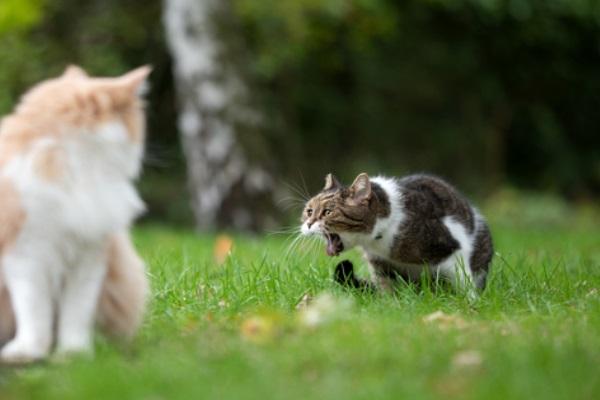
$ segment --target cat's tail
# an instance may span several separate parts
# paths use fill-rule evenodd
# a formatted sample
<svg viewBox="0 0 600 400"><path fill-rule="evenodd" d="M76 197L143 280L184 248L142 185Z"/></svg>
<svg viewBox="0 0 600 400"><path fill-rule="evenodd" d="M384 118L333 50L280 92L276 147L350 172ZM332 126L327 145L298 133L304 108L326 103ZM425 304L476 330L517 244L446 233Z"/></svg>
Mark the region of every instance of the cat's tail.
<svg viewBox="0 0 600 400"><path fill-rule="evenodd" d="M375 289L374 285L369 281L357 278L354 273L354 266L350 260L343 260L336 266L334 274L334 280L342 286L357 289L369 291L374 291Z"/></svg>
<svg viewBox="0 0 600 400"><path fill-rule="evenodd" d="M8 291L6 287L2 282L2 278L0 275L0 347L14 337L15 332L16 328L14 315Z"/></svg>
<svg viewBox="0 0 600 400"><path fill-rule="evenodd" d="M145 266L135 249L128 234L122 233L113 236L110 241L108 257L108 271L103 285L98 307L98 322L102 330L112 336L123 337L127 339L133 337L142 321L149 290L149 286L145 271Z"/></svg>

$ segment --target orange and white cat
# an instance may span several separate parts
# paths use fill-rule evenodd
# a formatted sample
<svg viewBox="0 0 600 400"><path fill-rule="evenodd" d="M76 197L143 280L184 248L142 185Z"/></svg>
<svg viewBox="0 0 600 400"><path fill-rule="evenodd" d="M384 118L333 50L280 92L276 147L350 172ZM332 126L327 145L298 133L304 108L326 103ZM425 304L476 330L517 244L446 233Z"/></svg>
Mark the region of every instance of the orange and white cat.
<svg viewBox="0 0 600 400"><path fill-rule="evenodd" d="M91 78L80 68L71 65L60 77L42 82L25 94L12 114L3 119L0 126L0 347L0 359L5 362L25 362L45 358L55 346L60 353L85 352L92 350L93 328L97 322L105 332L119 336L132 337L140 324L148 291L144 265L131 243L128 231L132 222L145 208L133 184L140 173L145 134L143 103L138 94L150 71L150 67L142 67L116 78Z"/></svg>

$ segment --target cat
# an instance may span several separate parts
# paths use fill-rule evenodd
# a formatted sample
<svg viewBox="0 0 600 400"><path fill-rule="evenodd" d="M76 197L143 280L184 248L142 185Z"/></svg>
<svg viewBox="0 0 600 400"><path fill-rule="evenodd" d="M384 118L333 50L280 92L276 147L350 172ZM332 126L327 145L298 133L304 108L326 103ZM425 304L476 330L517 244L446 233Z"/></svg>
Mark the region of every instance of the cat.
<svg viewBox="0 0 600 400"><path fill-rule="evenodd" d="M133 184L140 172L144 147L145 117L140 91L150 72L149 66L141 67L117 78L91 78L79 67L69 66L61 76L41 82L24 95L12 114L5 117L0 124L0 346L0 359L4 362L28 362L46 358L55 346L58 354L92 352L93 329L96 322L107 334L131 338L140 324L149 290L144 264L134 249L128 231L133 220L145 207Z"/></svg>
<svg viewBox="0 0 600 400"><path fill-rule="evenodd" d="M331 173L326 176L324 189L306 203L302 217L301 233L305 235L320 235L326 240L326 251L329 256L337 256L342 252L357 246L364 251L372 277L371 281L356 279L351 262L344 261L337 265L334 278L340 283L357 288L368 288L386 291L393 290L395 282L400 278L407 282L419 283L424 271L448 281L458 289L466 291L470 298L477 297L477 293L485 288L490 264L493 254L493 245L490 231L483 217L456 189L440 178L428 175L412 175L399 179L380 176L371 179L366 173L360 173L349 187L344 187Z"/></svg>

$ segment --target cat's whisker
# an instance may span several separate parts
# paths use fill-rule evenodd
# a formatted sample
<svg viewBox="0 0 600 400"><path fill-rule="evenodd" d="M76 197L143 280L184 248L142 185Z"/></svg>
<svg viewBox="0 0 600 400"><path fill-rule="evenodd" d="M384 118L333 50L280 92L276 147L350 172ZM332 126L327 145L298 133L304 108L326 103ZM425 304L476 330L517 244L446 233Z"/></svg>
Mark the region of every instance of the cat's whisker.
<svg viewBox="0 0 600 400"><path fill-rule="evenodd" d="M315 236L310 236L312 237L306 237L306 240L304 240L302 254L298 256L302 258L300 259L304 259L308 257L312 257L314 256L315 244Z"/></svg>
<svg viewBox="0 0 600 400"><path fill-rule="evenodd" d="M292 242L288 247L284 255L284 259L286 259L287 260L292 252L295 248L300 240L304 237L303 235L299 234L294 238Z"/></svg>
<svg viewBox="0 0 600 400"><path fill-rule="evenodd" d="M300 204L304 205L306 200L289 195L281 198L276 202L278 205L284 203L289 203Z"/></svg>
<svg viewBox="0 0 600 400"><path fill-rule="evenodd" d="M305 195L307 199L311 197L308 190L307 185L301 170L298 170L298 173L299 172L302 184L303 192Z"/></svg>
<svg viewBox="0 0 600 400"><path fill-rule="evenodd" d="M267 231L267 235L269 236L276 235L282 235L287 234L300 233L300 227L296 226L292 226L290 227L285 227L279 230L271 230Z"/></svg>
<svg viewBox="0 0 600 400"><path fill-rule="evenodd" d="M310 238L310 247L308 252L307 253L315 254L318 250L318 247L320 243L321 242L319 237L315 235Z"/></svg>
<svg viewBox="0 0 600 400"><path fill-rule="evenodd" d="M296 244L294 250L294 256L302 260L310 254L311 247L312 243L312 238L311 236L301 235L299 240Z"/></svg>
<svg viewBox="0 0 600 400"><path fill-rule="evenodd" d="M297 237L297 235L289 234L284 241L283 246L284 247L286 248L286 253L284 253L284 258L285 256L289 250L289 248L293 242Z"/></svg>
<svg viewBox="0 0 600 400"><path fill-rule="evenodd" d="M146 166L157 168L166 168L171 166L177 159L179 153L172 151L166 151L163 147L149 144L150 145L146 145L145 151L142 162Z"/></svg>
<svg viewBox="0 0 600 400"><path fill-rule="evenodd" d="M278 207L284 211L289 211L290 209L294 209L299 210L303 209L306 203L304 200L296 198L292 196L288 196L278 200L276 204L277 206Z"/></svg>
<svg viewBox="0 0 600 400"><path fill-rule="evenodd" d="M306 201L310 200L309 199L309 196L305 195L302 191L291 184L284 181L282 181L283 185L284 185L298 195L303 199Z"/></svg>

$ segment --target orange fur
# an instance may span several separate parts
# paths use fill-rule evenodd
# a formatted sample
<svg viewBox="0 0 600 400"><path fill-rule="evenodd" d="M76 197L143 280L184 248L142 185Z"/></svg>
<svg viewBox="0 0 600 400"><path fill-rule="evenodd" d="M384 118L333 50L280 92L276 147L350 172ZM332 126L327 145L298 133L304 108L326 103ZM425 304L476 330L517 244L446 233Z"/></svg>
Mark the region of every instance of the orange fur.
<svg viewBox="0 0 600 400"><path fill-rule="evenodd" d="M0 126L0 167L16 156L25 152L40 139L45 138L59 137L77 132L77 128L91 127L118 117L124 122L132 139L138 142L143 140L144 123L139 110L144 106L135 92L149 72L149 67L141 67L118 78L88 78L81 69L72 66L68 68L62 76L38 84L25 94L13 114L5 118Z"/></svg>
<svg viewBox="0 0 600 400"><path fill-rule="evenodd" d="M25 219L25 213L22 207L19 194L11 182L5 178L0 178L0 263L2 254L15 240ZM8 293L3 281L4 277L0 269L0 344L5 343L14 335L15 327L14 317L10 300Z"/></svg>
<svg viewBox="0 0 600 400"><path fill-rule="evenodd" d="M98 306L98 321L101 328L111 336L123 336L130 339L139 327L149 289L145 274L143 262L137 254L129 236L125 234L117 234L110 239L108 254L109 258L107 275L105 279Z"/></svg>
<svg viewBox="0 0 600 400"><path fill-rule="evenodd" d="M47 181L54 182L58 181L61 177L64 171L64 155L59 148L55 146L51 146L40 151L36 156L34 160L34 167L38 176Z"/></svg>

